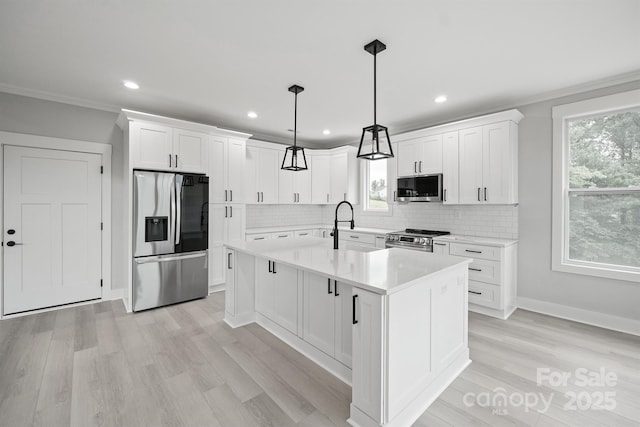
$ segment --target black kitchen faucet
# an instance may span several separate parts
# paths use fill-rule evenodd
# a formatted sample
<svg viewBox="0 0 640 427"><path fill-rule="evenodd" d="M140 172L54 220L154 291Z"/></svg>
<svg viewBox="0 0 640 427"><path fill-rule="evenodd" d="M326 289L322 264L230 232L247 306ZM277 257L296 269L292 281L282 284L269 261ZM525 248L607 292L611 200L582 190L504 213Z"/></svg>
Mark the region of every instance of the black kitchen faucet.
<svg viewBox="0 0 640 427"><path fill-rule="evenodd" d="M338 223L341 222L350 222L350 229L354 229L355 224L354 223L354 211L353 207L351 203L345 200L341 202L336 206L334 224L334 229L332 234L333 238L333 249L338 249ZM338 211L341 205L346 203L350 207L351 211L351 220L349 221L348 220L342 221L338 221Z"/></svg>

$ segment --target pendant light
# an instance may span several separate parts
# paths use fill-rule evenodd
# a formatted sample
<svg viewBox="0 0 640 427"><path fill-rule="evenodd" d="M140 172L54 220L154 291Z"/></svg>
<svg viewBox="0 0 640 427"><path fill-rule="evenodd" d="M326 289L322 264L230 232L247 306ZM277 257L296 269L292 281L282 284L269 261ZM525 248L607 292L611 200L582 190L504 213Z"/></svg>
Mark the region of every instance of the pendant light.
<svg viewBox="0 0 640 427"><path fill-rule="evenodd" d="M376 63L376 55L386 49L386 45L376 39L364 46L365 50L374 56L374 124L363 129L357 157L369 160L376 160L390 158L394 156L389 137L387 127L377 124L376 117Z"/></svg>
<svg viewBox="0 0 640 427"><path fill-rule="evenodd" d="M286 149L281 168L283 170L299 171L308 169L305 155L304 148L298 147L296 143L297 135L297 95L305 89L298 85L293 85L287 89L295 94L294 113L294 141L293 146L286 147Z"/></svg>

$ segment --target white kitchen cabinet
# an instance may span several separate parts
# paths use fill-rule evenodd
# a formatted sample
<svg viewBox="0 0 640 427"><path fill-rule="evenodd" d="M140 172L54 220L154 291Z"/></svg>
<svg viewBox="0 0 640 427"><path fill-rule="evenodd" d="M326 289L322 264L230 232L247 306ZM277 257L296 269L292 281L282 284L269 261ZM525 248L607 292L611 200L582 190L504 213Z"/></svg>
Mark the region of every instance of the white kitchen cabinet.
<svg viewBox="0 0 640 427"><path fill-rule="evenodd" d="M225 249L224 256L226 262L223 268L227 270L225 275L226 279L225 288L225 313L234 317L236 313L236 305L237 301L236 294L236 286L235 261L235 251L231 249Z"/></svg>
<svg viewBox="0 0 640 427"><path fill-rule="evenodd" d="M443 167L442 161L443 139L441 134L437 134L423 137L419 139L404 141L398 146L398 177L442 173Z"/></svg>
<svg viewBox="0 0 640 427"><path fill-rule="evenodd" d="M278 161L278 156L279 150L247 144L246 152L245 195L246 203L253 204L274 204L278 203L278 176L280 168Z"/></svg>
<svg viewBox="0 0 640 427"><path fill-rule="evenodd" d="M351 325L349 321L351 317L351 286L342 283L314 273L304 272L303 299L302 337L305 341L347 366L351 367Z"/></svg>
<svg viewBox="0 0 640 427"><path fill-rule="evenodd" d="M311 204L327 204L330 202L331 184L330 174L331 164L331 156L328 154L316 154L310 156L311 164L311 184L312 188L311 195L312 199Z"/></svg>
<svg viewBox="0 0 640 427"><path fill-rule="evenodd" d="M375 235L375 247L379 249L385 249L386 247L386 235Z"/></svg>
<svg viewBox="0 0 640 427"><path fill-rule="evenodd" d="M298 291L297 278L298 274L297 269L266 259L260 258L256 258L255 263L255 292L256 298L255 302L256 310L263 315L284 328L295 334L297 333L298 319Z"/></svg>
<svg viewBox="0 0 640 427"><path fill-rule="evenodd" d="M271 233L271 238L273 239L277 239L290 238L294 237L294 232L290 231L285 231L281 232Z"/></svg>
<svg viewBox="0 0 640 427"><path fill-rule="evenodd" d="M454 131L443 134L442 147L442 161L443 183L443 204L459 204L459 180L458 147L459 142L458 131Z"/></svg>
<svg viewBox="0 0 640 427"><path fill-rule="evenodd" d="M272 238L272 233L252 233L246 235L246 241L256 241L267 240Z"/></svg>
<svg viewBox="0 0 640 427"><path fill-rule="evenodd" d="M245 216L245 206L241 204L226 205L222 204L209 204L209 252L210 256L209 263L209 283L215 285L225 282L224 253L224 244L229 241L240 240L244 240Z"/></svg>
<svg viewBox="0 0 640 427"><path fill-rule="evenodd" d="M517 125L509 120L497 123L465 129L459 131L459 203L464 204L508 204L517 203Z"/></svg>
<svg viewBox="0 0 640 427"><path fill-rule="evenodd" d="M210 203L244 203L244 198L243 190L244 182L244 170L246 150L246 140L214 136L211 139L210 147L209 170L210 181L209 190Z"/></svg>
<svg viewBox="0 0 640 427"><path fill-rule="evenodd" d="M224 267L226 271L225 293L225 319L233 326L238 326L254 319L255 318L254 293L254 275L255 261L253 256L227 248L225 251L224 262Z"/></svg>
<svg viewBox="0 0 640 427"><path fill-rule="evenodd" d="M434 241L433 244L433 253L438 254L445 255L449 255L449 243L447 242L440 242Z"/></svg>
<svg viewBox="0 0 640 427"><path fill-rule="evenodd" d="M342 147L332 151L330 163L330 203L335 204L345 200L353 204L359 204L359 193L358 189L359 175L358 159L356 157L357 150L353 147Z"/></svg>
<svg viewBox="0 0 640 427"><path fill-rule="evenodd" d="M383 420L382 400L383 396L383 377L386 373L382 358L386 351L383 345L383 335L385 330L383 322L382 296L357 288L352 288L352 300L355 311L352 315L352 339L353 343L352 366L352 407L356 407L369 417L378 422Z"/></svg>
<svg viewBox="0 0 640 427"><path fill-rule="evenodd" d="M160 124L132 121L129 128L129 141L131 152L131 167L139 169L144 169L199 173L207 173L208 145L209 137L206 133L174 128Z"/></svg>
<svg viewBox="0 0 640 427"><path fill-rule="evenodd" d="M298 171L283 170L279 169L278 185L279 189L278 194L278 199L280 204L307 204L311 203L311 173L310 169ZM279 151L279 164L281 165L284 157L285 151Z"/></svg>
<svg viewBox="0 0 640 427"><path fill-rule="evenodd" d="M298 230L294 231L294 237L314 237L312 236L318 237L315 229L306 229L304 230Z"/></svg>

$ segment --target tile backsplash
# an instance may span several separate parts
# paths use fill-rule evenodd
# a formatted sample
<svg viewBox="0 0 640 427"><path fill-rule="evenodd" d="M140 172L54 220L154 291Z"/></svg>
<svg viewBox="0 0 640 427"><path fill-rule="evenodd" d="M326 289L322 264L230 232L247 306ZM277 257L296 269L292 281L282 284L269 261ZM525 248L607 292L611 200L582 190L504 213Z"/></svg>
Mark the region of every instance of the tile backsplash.
<svg viewBox="0 0 640 427"><path fill-rule="evenodd" d="M502 206L484 205L480 206L464 205L449 206L438 203L409 203L392 206L392 215L379 215L364 213L360 205L355 206L355 218L356 226L397 230L408 228L419 228L449 231L455 234L514 239L518 239L518 206ZM253 228L313 224L332 224L335 212L335 205L320 206L314 205L247 205L246 228Z"/></svg>

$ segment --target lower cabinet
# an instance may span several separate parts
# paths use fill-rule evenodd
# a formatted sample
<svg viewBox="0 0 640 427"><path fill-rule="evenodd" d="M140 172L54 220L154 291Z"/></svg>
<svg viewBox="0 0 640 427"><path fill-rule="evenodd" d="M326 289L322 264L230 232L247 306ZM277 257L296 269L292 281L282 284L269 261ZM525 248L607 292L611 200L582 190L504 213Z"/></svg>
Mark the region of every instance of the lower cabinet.
<svg viewBox="0 0 640 427"><path fill-rule="evenodd" d="M294 268L266 259L256 258L255 263L255 291L256 295L255 304L255 310L292 333L297 334L298 316L298 284L297 282L298 270Z"/></svg>
<svg viewBox="0 0 640 427"><path fill-rule="evenodd" d="M351 368L352 338L352 329L350 320L352 315L351 294L351 286L342 283L314 273L304 272L303 299L302 337L305 341L347 366Z"/></svg>

